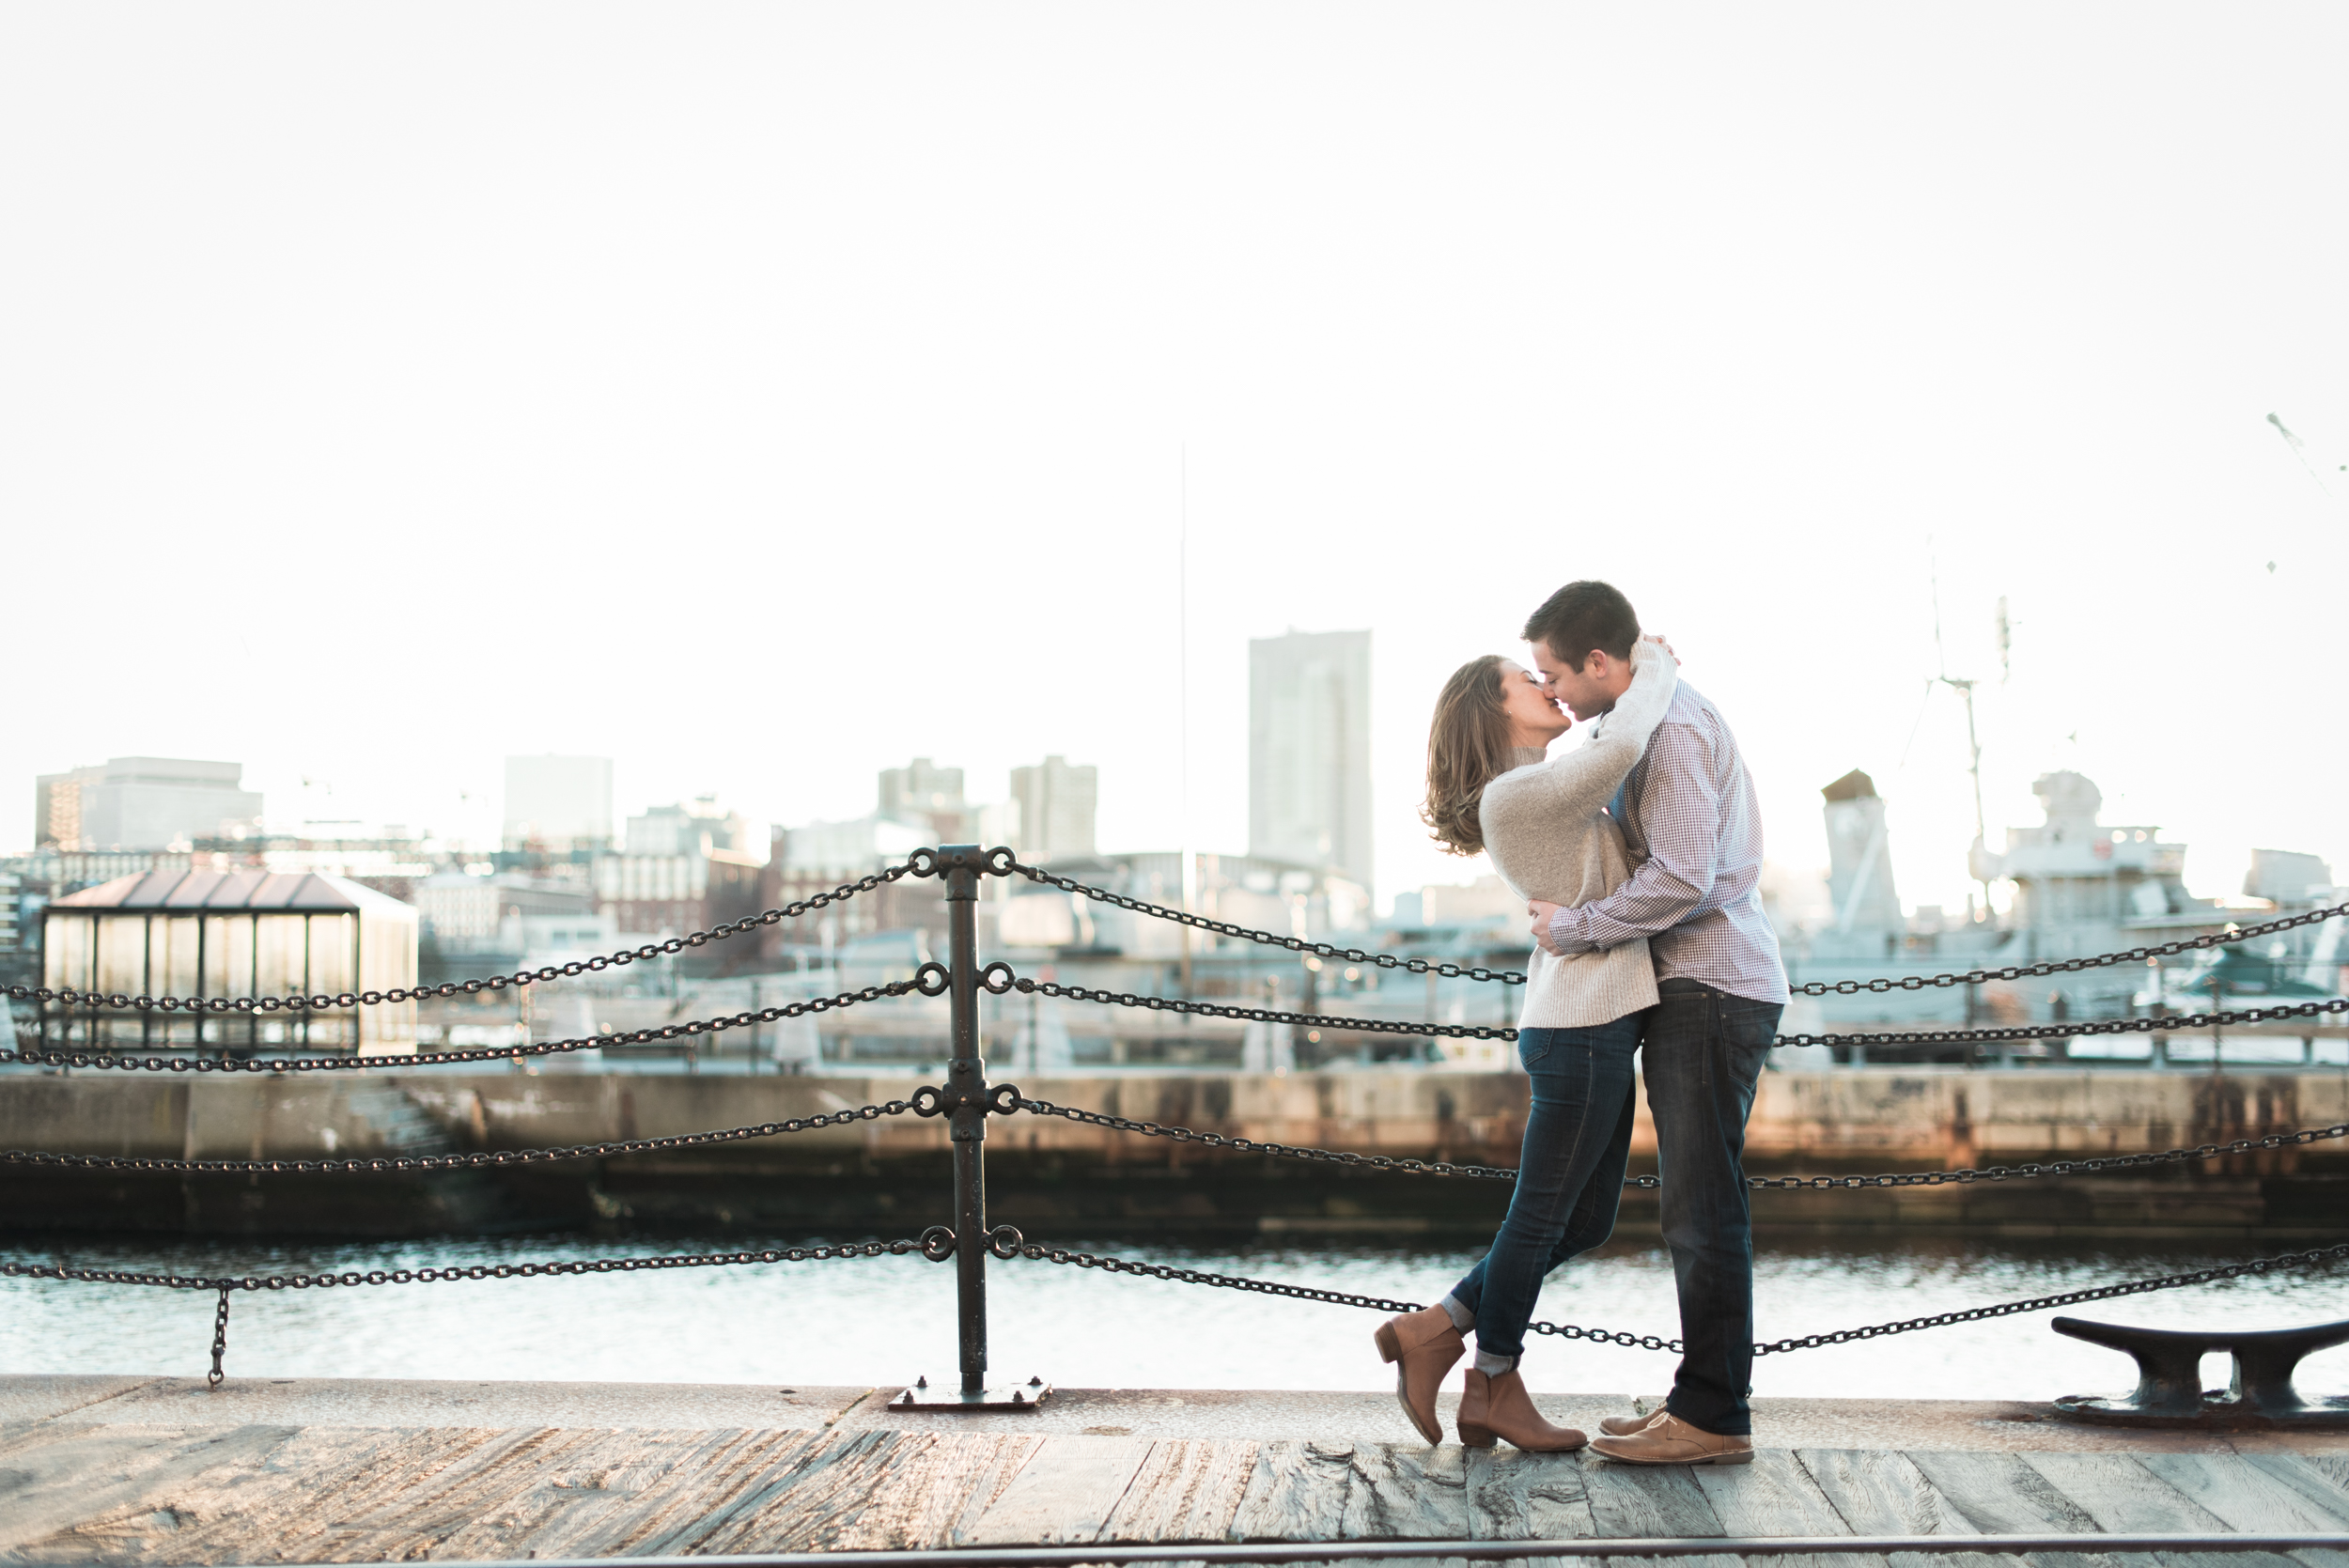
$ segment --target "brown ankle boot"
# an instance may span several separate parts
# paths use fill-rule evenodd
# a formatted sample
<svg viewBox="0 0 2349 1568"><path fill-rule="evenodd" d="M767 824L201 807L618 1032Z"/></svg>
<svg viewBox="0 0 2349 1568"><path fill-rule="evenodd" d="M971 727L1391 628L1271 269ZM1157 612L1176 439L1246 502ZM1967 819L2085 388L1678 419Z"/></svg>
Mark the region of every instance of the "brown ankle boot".
<svg viewBox="0 0 2349 1568"><path fill-rule="evenodd" d="M1588 1440L1580 1430L1553 1426L1541 1417L1525 1388L1521 1374L1516 1370L1491 1377L1471 1368L1465 1374L1464 1389L1456 1419L1461 1443L1469 1447L1490 1448L1498 1436L1522 1451L1546 1452L1571 1452L1582 1448Z"/></svg>
<svg viewBox="0 0 2349 1568"><path fill-rule="evenodd" d="M1390 1319L1374 1332L1381 1360L1397 1365L1397 1398L1415 1428L1431 1443L1442 1442L1442 1432L1434 1405L1442 1381L1466 1350L1463 1337L1440 1304Z"/></svg>

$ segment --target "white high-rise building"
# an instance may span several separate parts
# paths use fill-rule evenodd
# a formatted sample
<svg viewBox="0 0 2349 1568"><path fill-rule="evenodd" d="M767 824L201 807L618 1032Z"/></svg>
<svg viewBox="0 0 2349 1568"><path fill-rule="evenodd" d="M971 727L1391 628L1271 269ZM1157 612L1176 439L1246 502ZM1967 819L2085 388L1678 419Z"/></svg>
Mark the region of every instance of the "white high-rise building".
<svg viewBox="0 0 2349 1568"><path fill-rule="evenodd" d="M1256 857L1333 869L1366 889L1373 886L1373 831L1369 737L1370 631L1311 633L1291 631L1282 637L1251 640L1250 768L1250 854Z"/></svg>
<svg viewBox="0 0 2349 1568"><path fill-rule="evenodd" d="M509 848L535 846L555 851L608 847L614 840L613 764L607 757L537 755L506 758L503 840Z"/></svg>
<svg viewBox="0 0 2349 1568"><path fill-rule="evenodd" d="M241 763L136 756L112 758L102 766L37 778L35 845L84 850L155 850L208 839L240 837L260 828L262 796L241 788Z"/></svg>
<svg viewBox="0 0 2349 1568"><path fill-rule="evenodd" d="M1023 857L1038 861L1089 857L1096 853L1096 820L1098 788L1098 768L1094 765L1070 766L1062 755L1048 755L1040 765L1012 768L1010 777L1011 794L1018 806L1016 841Z"/></svg>

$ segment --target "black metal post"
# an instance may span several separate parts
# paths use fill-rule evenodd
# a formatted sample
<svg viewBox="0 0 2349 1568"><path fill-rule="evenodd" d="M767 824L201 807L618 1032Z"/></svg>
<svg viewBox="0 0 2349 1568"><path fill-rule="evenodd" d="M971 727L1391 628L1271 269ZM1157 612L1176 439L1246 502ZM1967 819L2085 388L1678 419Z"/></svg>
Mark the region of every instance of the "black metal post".
<svg viewBox="0 0 2349 1568"><path fill-rule="evenodd" d="M986 1311L986 1265L988 1241L983 1161L987 1087L978 1017L979 967L977 963L975 920L981 851L977 846L945 846L938 855L945 877L950 943L951 1055L945 1086L954 1106L950 1118L956 1211L958 1327L961 1390L966 1397L984 1394L988 1363Z"/></svg>
<svg viewBox="0 0 2349 1568"><path fill-rule="evenodd" d="M976 908L980 876L1004 872L1001 863L990 873L988 853L977 846L945 846L935 851L935 874L943 878L950 932L946 991L950 1005L950 1058L941 1095L950 1133L955 1200L953 1255L956 1264L960 1385L954 1390L932 1389L925 1376L889 1402L895 1409L1034 1409L1049 1396L1052 1387L1038 1375L1014 1388L989 1389L985 1268L991 1245L986 1203L984 1148L988 1092L979 1020L979 994L984 985L976 949ZM1009 850L993 851L1008 863ZM926 1253L932 1233L925 1233Z"/></svg>

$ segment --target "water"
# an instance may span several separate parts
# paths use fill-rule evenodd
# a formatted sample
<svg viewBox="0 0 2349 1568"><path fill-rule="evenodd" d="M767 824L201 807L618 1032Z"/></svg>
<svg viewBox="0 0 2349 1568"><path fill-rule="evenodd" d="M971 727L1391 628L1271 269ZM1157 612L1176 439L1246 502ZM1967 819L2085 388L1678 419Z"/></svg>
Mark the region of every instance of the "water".
<svg viewBox="0 0 2349 1568"><path fill-rule="evenodd" d="M954 1373L953 1269L914 1256L590 1276L237 1295L226 1366L237 1376L654 1381L871 1386ZM1392 1381L1370 1347L1374 1312L1024 1261L990 1263L992 1368L1016 1381L1038 1374L1063 1386L1385 1389ZM1758 1261L1757 1337L1767 1340L2032 1296L2287 1250L2272 1245L2219 1255L2184 1249L1925 1240L1879 1248L1773 1243ZM2052 1334L2045 1312L1758 1359L1757 1395L2020 1399L2126 1389L2135 1379L2123 1357ZM199 1374L208 1368L214 1296L155 1289L0 1278L0 1373ZM585 1238L567 1235L307 1245L106 1239L0 1246L0 1258L92 1266L237 1274L459 1265L810 1244L807 1238ZM1229 1249L1097 1243L1088 1249L1147 1261L1423 1302L1437 1299L1481 1250L1265 1245ZM2284 1327L2348 1316L2349 1269L2337 1267L2207 1285L2072 1310L2089 1317L2162 1327ZM1536 1314L1551 1321L1670 1336L1677 1332L1672 1270L1661 1247L1616 1244L1553 1275ZM1671 1354L1533 1337L1525 1368L1536 1389L1641 1393L1669 1386ZM2349 1391L2349 1346L2304 1362L2303 1392Z"/></svg>

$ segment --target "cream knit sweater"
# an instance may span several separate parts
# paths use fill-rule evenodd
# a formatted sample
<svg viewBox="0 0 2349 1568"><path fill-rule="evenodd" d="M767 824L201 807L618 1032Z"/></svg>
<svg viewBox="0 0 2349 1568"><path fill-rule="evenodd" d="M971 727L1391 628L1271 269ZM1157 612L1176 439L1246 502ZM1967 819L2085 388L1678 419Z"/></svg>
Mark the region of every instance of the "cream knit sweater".
<svg viewBox="0 0 2349 1568"><path fill-rule="evenodd" d="M1541 750L1517 749L1517 766L1487 784L1480 803L1480 819L1487 855L1503 881L1520 897L1576 907L1609 894L1631 875L1621 831L1603 810L1644 752L1677 687L1677 664L1662 648L1643 641L1634 647L1632 684L1581 746L1548 761ZM1607 950L1558 957L1536 946L1532 954L1518 1028L1576 1028L1602 1024L1655 1004L1658 999L1647 941L1643 939Z"/></svg>

